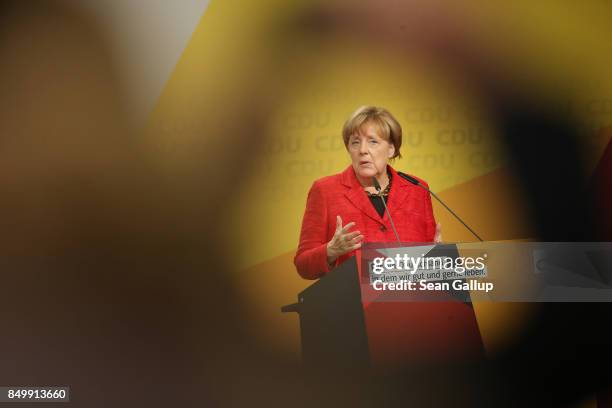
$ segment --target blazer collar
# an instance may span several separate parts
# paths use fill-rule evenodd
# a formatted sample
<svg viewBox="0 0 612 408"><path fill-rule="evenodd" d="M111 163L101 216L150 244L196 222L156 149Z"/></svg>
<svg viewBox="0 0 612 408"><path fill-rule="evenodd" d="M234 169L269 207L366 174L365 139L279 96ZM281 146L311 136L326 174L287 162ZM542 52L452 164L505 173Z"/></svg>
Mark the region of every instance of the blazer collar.
<svg viewBox="0 0 612 408"><path fill-rule="evenodd" d="M349 188L345 193L345 195L353 205L373 220L380 223L388 224L388 215L385 210L384 216L381 218L375 209L366 193L356 177L353 167L350 164L341 174L341 183ZM387 201L387 205L392 215L398 211L411 193L411 187L412 185L398 175L395 169L387 164L391 175L391 187Z"/></svg>

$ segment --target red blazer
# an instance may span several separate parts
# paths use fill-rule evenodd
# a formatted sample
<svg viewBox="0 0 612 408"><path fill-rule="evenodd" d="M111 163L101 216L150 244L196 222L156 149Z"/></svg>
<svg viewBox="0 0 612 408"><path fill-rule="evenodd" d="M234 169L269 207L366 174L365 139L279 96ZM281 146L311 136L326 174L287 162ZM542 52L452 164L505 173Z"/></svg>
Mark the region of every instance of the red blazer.
<svg viewBox="0 0 612 408"><path fill-rule="evenodd" d="M304 279L318 279L330 270L327 260L326 245L333 237L336 226L336 216L340 214L344 226L351 221L357 223L350 231L360 231L364 237L363 242L395 242L396 238L389 222L387 213L381 218L357 179L353 168L350 166L341 173L315 180L309 192L301 230L299 245L294 260L298 272ZM399 177L396 171L389 166L392 179L387 204L399 236L402 242L433 242L435 233L435 223L430 196L425 190ZM334 267L354 255L354 251L338 258ZM425 185L425 181L419 180Z"/></svg>

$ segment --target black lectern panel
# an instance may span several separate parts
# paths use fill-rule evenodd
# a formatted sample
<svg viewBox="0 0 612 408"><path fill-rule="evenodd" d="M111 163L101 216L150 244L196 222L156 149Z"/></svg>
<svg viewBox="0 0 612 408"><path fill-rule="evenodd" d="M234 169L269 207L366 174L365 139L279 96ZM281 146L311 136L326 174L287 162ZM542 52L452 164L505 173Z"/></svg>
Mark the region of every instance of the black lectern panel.
<svg viewBox="0 0 612 408"><path fill-rule="evenodd" d="M319 368L323 367L332 368L365 368L369 365L368 345L356 262L356 258L351 258L302 292L298 296L302 343L302 353L303 361L306 366Z"/></svg>

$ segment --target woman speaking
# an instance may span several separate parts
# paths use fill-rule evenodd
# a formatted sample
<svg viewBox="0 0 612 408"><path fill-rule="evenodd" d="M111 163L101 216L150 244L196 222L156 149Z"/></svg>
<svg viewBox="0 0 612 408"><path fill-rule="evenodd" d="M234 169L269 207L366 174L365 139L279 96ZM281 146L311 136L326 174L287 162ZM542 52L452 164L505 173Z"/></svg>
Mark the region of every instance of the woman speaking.
<svg viewBox="0 0 612 408"><path fill-rule="evenodd" d="M343 172L316 180L309 191L297 252L294 261L299 274L305 279L317 279L353 255L363 242L397 242L396 232L401 242L438 242L440 233L434 218L430 196L424 189L401 178L387 162L401 156L402 129L396 119L386 110L379 107L365 106L357 109L344 125L342 133L343 140L352 162ZM391 215L392 222L385 209L385 202Z"/></svg>

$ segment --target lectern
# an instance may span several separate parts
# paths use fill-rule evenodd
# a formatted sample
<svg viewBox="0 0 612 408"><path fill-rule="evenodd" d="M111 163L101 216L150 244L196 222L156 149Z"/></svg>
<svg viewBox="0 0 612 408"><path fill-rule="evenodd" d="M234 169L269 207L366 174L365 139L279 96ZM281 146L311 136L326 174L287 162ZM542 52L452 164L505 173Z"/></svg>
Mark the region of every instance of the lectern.
<svg viewBox="0 0 612 408"><path fill-rule="evenodd" d="M370 273L364 260L364 252L358 251L356 256L349 259L298 294L298 302L281 308L283 312L298 312L301 334L302 359L305 366L311 368L324 367L347 368L401 368L412 363L443 362L462 362L482 359L484 355L483 346L474 312L468 292L457 293L452 291L376 293L370 284ZM440 256L457 256L456 245L429 245L427 249L427 257Z"/></svg>

